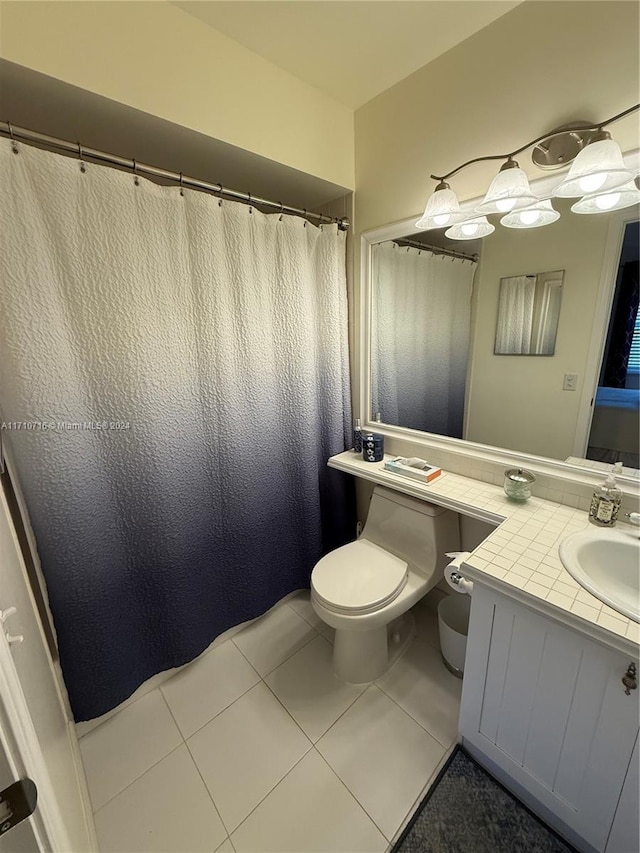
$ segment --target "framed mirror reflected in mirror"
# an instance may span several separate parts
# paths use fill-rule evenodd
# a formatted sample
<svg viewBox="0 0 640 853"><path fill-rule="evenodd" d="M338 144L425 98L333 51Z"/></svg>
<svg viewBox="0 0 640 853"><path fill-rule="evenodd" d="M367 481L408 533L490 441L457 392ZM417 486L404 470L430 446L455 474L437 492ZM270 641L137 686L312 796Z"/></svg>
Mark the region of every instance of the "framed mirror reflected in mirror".
<svg viewBox="0 0 640 853"><path fill-rule="evenodd" d="M500 228L482 241L451 241L440 231L418 232L412 220L364 234L363 277L366 310L363 376L369 378L364 398L372 423L378 411L384 424L405 429L575 464L582 459L609 463L621 458L626 468L638 469L640 333L638 321L638 212L635 208L590 216L571 214L569 200L553 200L562 217L550 227L521 230ZM513 321L517 303L526 304L527 320ZM506 289L525 278L520 295Z"/></svg>
<svg viewBox="0 0 640 853"><path fill-rule="evenodd" d="M555 351L555 344L561 304L564 270L505 277L501 279L500 286L494 350L494 354L503 355L552 356Z"/></svg>

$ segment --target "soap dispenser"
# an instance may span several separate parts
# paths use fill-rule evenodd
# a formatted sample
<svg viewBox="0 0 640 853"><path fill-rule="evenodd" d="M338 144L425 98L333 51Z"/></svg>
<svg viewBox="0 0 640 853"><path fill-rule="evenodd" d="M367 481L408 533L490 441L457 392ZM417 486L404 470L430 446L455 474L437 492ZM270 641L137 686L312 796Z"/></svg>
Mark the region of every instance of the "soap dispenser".
<svg viewBox="0 0 640 853"><path fill-rule="evenodd" d="M617 520L622 498L622 490L616 485L615 476L622 474L622 462L616 462L613 467L613 471L609 473L603 484L594 490L589 512L589 520L593 523L602 526L614 526Z"/></svg>

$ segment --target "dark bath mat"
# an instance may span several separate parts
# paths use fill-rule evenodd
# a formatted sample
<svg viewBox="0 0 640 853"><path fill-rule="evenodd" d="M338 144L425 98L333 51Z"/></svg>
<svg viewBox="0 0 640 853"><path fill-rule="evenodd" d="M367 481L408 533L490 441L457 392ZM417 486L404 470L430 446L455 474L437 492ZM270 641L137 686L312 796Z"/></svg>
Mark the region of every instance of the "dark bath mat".
<svg viewBox="0 0 640 853"><path fill-rule="evenodd" d="M576 853L572 848L528 810L523 804L507 791L458 746L432 786L393 849L392 853Z"/></svg>

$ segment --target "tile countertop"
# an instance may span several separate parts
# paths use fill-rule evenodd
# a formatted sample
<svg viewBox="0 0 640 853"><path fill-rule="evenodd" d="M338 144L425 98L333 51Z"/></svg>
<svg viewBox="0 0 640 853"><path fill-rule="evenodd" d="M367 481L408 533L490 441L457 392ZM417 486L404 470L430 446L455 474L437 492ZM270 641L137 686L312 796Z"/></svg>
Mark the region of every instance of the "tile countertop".
<svg viewBox="0 0 640 853"><path fill-rule="evenodd" d="M384 470L383 463L368 463L352 450L329 458L329 466L484 521L496 525L495 530L472 552L463 565L465 576L522 602L624 653L638 655L640 640L640 625L605 604L579 585L562 565L558 552L560 541L590 525L585 511L534 497L522 504L509 501L500 487L446 471L428 485ZM636 532L636 528L619 522L616 528ZM385 454L385 461L395 457Z"/></svg>

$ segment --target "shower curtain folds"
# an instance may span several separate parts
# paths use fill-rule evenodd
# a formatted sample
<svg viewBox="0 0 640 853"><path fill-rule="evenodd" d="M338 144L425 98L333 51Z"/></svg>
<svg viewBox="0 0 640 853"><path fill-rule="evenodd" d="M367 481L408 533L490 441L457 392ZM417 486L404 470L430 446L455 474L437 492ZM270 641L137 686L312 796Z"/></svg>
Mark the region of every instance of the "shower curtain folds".
<svg viewBox="0 0 640 853"><path fill-rule="evenodd" d="M372 246L372 411L380 413L384 422L408 428L461 438L463 433L465 390L470 333L471 294L475 264L456 259L447 260L412 248L398 247L395 243L387 242Z"/></svg>
<svg viewBox="0 0 640 853"><path fill-rule="evenodd" d="M6 430L36 537L54 619L65 680L77 721L99 716L126 699L148 677L195 658L223 631L264 612L287 593L308 586L312 566L325 551L346 541L353 529L352 500L342 476L326 467L327 457L343 450L350 431L344 236L334 225L319 229L294 217L268 215L200 193L165 187L105 167L89 165L83 174L77 161L22 145L16 156L7 140L0 140L0 333L0 404L2 421L47 424L38 428Z"/></svg>

